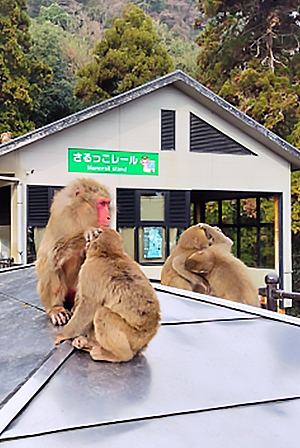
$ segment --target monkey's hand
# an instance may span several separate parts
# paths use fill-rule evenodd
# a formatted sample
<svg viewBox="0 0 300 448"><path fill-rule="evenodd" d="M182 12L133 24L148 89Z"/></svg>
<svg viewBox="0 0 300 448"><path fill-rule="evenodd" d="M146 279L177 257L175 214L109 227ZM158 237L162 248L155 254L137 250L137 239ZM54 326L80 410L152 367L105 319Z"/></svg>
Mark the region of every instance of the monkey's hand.
<svg viewBox="0 0 300 448"><path fill-rule="evenodd" d="M84 236L86 243L86 248L88 248L89 247L91 242L96 238L97 238L102 231L102 229L100 228L90 228L84 232Z"/></svg>
<svg viewBox="0 0 300 448"><path fill-rule="evenodd" d="M230 238L225 235L219 227L215 226L211 226L207 224L203 223L199 223L198 226L201 228L203 228L209 241L209 245L216 244L223 244L226 249L230 250L233 244L233 242Z"/></svg>
<svg viewBox="0 0 300 448"><path fill-rule="evenodd" d="M195 284L193 288L193 291L196 292L203 294L210 294L211 292L211 287L209 283L206 278L202 275L199 275L199 283Z"/></svg>
<svg viewBox="0 0 300 448"><path fill-rule="evenodd" d="M51 321L54 325L58 325L60 326L64 325L69 321L72 316L72 313L61 306L57 306L48 311L48 314Z"/></svg>

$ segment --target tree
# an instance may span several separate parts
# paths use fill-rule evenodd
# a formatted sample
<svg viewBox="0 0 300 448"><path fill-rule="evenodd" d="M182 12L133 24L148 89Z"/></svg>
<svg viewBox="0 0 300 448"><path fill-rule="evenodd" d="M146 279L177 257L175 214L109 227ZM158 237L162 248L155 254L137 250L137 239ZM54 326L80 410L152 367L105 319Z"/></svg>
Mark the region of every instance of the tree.
<svg viewBox="0 0 300 448"><path fill-rule="evenodd" d="M196 60L198 52L199 51L195 42L193 41L188 41L179 36L176 37L173 32L169 30L168 26L166 24L162 24L158 21L154 21L153 24L156 31L159 37L159 41L167 48L168 54L172 57L174 64L174 69L180 69L194 78L196 71L197 67Z"/></svg>
<svg viewBox="0 0 300 448"><path fill-rule="evenodd" d="M67 29L71 26L72 22L71 18L57 3L53 3L48 7L41 6L39 16L42 22L48 20L54 24L59 25L62 29L66 30Z"/></svg>
<svg viewBox="0 0 300 448"><path fill-rule="evenodd" d="M75 83L75 76L74 59L69 49L69 44L70 34L63 30L61 26L56 24L56 17L61 15L56 7L57 16L52 17L54 23L48 19L47 8L44 8L38 18L32 20L30 31L32 35L32 46L30 51L30 55L35 58L50 66L54 73L53 82L49 85L45 87L39 96L39 104L34 110L31 115L31 119L35 122L37 128L55 121L79 110L80 106L79 102L73 94ZM68 15L63 12L63 16L67 15L66 22L68 21ZM78 39L73 36L73 40Z"/></svg>
<svg viewBox="0 0 300 448"><path fill-rule="evenodd" d="M29 55L30 44L30 35L28 31L30 21L25 12L26 6L26 0L1 0L0 7L0 28L1 32L0 37L0 132L11 131L13 138L34 129L34 124L30 119L30 113L37 104L37 98L39 93L46 83L51 81L52 75L51 69L36 59L31 59Z"/></svg>
<svg viewBox="0 0 300 448"><path fill-rule="evenodd" d="M128 3L123 9L123 14L121 18L116 17L111 28L106 31L103 39L97 43L93 51L94 55L94 61L81 68L78 72L79 80L75 88L75 93L77 97L89 103L101 101L129 90L146 82L161 76L173 70L173 62L167 51L159 42L158 37L153 28L152 19L146 15L143 11L132 3Z"/></svg>
<svg viewBox="0 0 300 448"><path fill-rule="evenodd" d="M300 129L299 125L300 113L300 90L299 86L300 68L299 51L300 47L299 0L287 0L283 2L279 0L241 0L237 3L230 0L199 0L201 15L196 24L201 31L197 41L201 47L198 59L198 72L197 77L201 82L221 96L285 139L289 140L300 147Z"/></svg>
<svg viewBox="0 0 300 448"><path fill-rule="evenodd" d="M199 0L198 3L201 14L196 24L200 32L197 42L201 47L198 59L198 69L197 78L205 85L259 122L300 149L300 8L298 0L240 0L236 2L229 0ZM297 255L300 249L300 176L298 172L292 174L292 208L291 212L293 237L293 290L300 290L300 259Z"/></svg>

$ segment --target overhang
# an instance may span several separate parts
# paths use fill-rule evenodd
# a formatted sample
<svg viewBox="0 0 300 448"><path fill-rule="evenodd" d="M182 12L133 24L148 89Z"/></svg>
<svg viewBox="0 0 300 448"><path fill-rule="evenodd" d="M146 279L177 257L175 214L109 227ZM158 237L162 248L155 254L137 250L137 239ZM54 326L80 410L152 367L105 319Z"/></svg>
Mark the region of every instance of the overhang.
<svg viewBox="0 0 300 448"><path fill-rule="evenodd" d="M0 146L0 156L25 146L91 118L123 105L143 96L165 87L172 85L205 106L210 110L246 133L289 162L292 170L296 170L300 169L300 151L296 148L245 114L192 78L180 70L177 70L169 74L124 93L90 107L43 127L29 133L16 138Z"/></svg>

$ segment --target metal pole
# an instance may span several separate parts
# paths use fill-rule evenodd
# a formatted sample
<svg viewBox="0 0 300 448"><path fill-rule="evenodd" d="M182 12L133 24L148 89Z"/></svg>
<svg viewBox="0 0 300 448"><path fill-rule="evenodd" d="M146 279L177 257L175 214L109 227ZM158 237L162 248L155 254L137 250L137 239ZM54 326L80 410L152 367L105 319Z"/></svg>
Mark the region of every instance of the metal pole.
<svg viewBox="0 0 300 448"><path fill-rule="evenodd" d="M266 290L267 304L267 308L268 310L277 311L277 300L274 298L273 291L277 290L279 282L279 278L278 274L270 273L265 276Z"/></svg>

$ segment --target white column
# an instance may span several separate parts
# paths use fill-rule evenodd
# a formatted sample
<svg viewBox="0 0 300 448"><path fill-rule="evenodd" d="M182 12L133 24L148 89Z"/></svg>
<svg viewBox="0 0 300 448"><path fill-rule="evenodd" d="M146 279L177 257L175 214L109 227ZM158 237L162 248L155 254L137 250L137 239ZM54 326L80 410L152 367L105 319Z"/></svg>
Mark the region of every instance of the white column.
<svg viewBox="0 0 300 448"><path fill-rule="evenodd" d="M27 245L26 230L25 207L25 195L24 186L22 183L18 183L17 186L17 247L18 257L17 264L24 264L26 259L26 243Z"/></svg>

